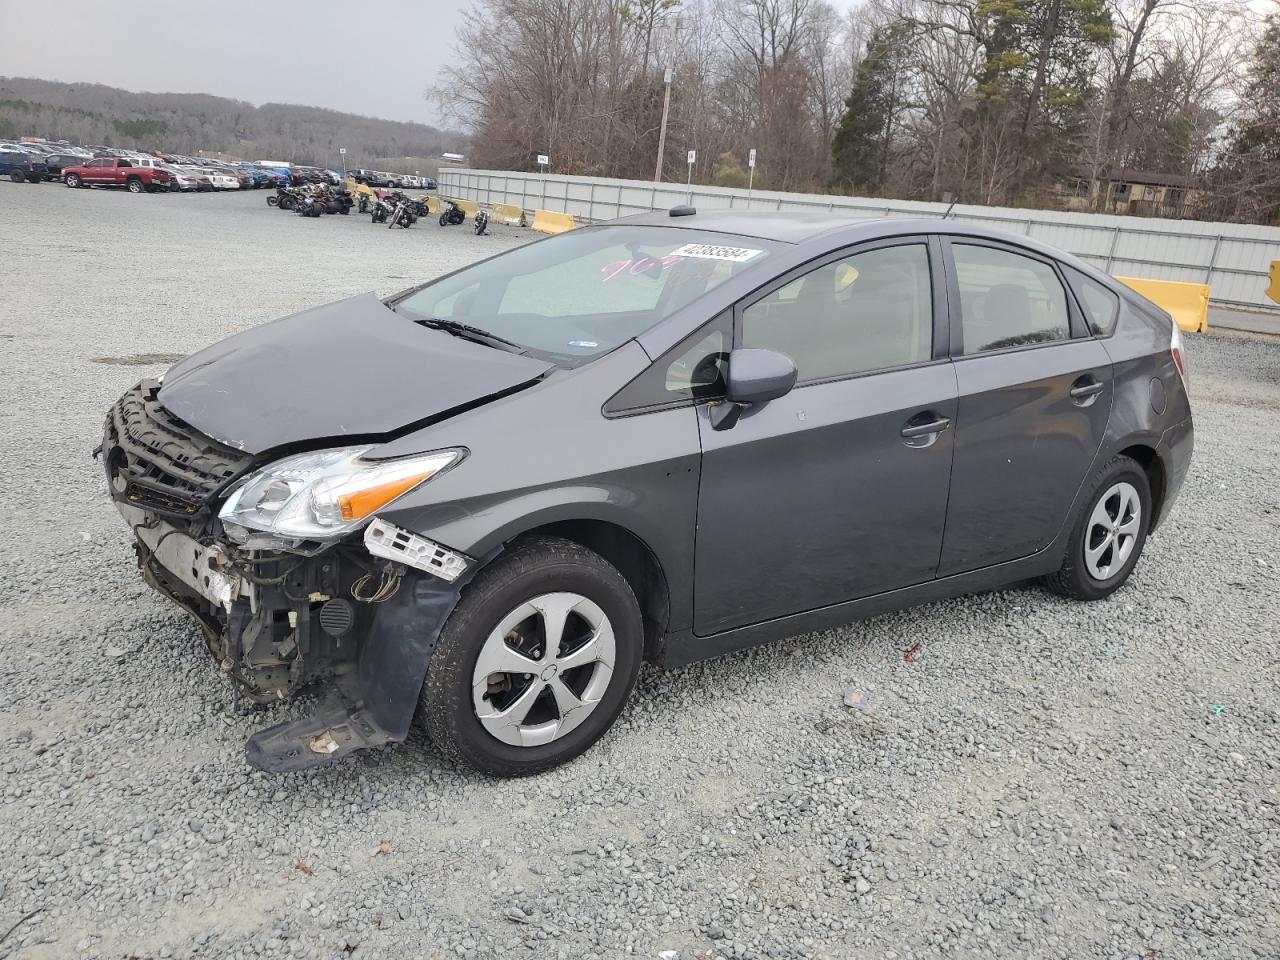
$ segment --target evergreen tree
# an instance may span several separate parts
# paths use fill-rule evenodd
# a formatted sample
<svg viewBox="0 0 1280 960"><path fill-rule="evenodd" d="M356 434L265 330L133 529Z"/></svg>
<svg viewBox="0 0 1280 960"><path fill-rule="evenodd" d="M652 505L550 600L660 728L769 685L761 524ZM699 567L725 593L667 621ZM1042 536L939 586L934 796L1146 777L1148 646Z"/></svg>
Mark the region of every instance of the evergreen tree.
<svg viewBox="0 0 1280 960"><path fill-rule="evenodd" d="M977 0L975 13L984 35L984 59L977 73L975 125L990 138L996 129L1008 155L1016 158L1009 188L1016 195L1030 184L1064 174L1070 166L1079 162L1089 107L1095 95L1093 80L1096 57L1114 35L1106 0Z"/></svg>
<svg viewBox="0 0 1280 960"><path fill-rule="evenodd" d="M865 58L858 64L842 118L836 129L832 145L833 168L832 175L833 187L857 193L878 193L885 184L892 155L894 125L900 111L902 62L908 27L904 22L896 22L875 30L868 42Z"/></svg>
<svg viewBox="0 0 1280 960"><path fill-rule="evenodd" d="M1242 114L1229 138L1229 148L1213 177L1218 195L1216 215L1265 223L1280 222L1280 16L1268 17L1266 29L1256 48L1248 70L1248 84L1242 102Z"/></svg>

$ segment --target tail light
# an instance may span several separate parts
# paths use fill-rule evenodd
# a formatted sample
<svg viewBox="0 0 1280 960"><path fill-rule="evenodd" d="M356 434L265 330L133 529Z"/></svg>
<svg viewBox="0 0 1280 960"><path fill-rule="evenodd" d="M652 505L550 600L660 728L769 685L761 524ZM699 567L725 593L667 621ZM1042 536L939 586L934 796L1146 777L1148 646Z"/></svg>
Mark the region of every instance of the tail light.
<svg viewBox="0 0 1280 960"><path fill-rule="evenodd" d="M1170 350L1173 360L1183 382L1184 388L1188 387L1188 378L1186 366L1182 333L1176 321L1172 321Z"/></svg>

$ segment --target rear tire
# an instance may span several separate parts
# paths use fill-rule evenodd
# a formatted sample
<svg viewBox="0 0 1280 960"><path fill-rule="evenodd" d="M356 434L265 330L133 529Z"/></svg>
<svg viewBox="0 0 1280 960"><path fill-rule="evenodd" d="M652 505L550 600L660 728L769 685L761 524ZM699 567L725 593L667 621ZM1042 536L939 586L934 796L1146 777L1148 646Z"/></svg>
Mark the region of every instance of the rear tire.
<svg viewBox="0 0 1280 960"><path fill-rule="evenodd" d="M633 690L641 662L643 634L639 605L625 578L599 555L571 541L539 536L516 544L484 570L465 588L432 653L420 701L421 720L431 741L448 757L495 776L521 776L543 771L576 757L596 742L613 724ZM482 652L494 666L509 660L532 667L530 672L493 672L477 678ZM553 646L546 641L547 624L557 622L554 610L559 604L562 628ZM561 698L579 705L562 708ZM518 642L520 657L509 653Z"/></svg>
<svg viewBox="0 0 1280 960"><path fill-rule="evenodd" d="M11 172L10 177L11 181L15 183L20 183L24 181L25 177L21 171L15 170Z"/></svg>
<svg viewBox="0 0 1280 960"><path fill-rule="evenodd" d="M1116 456L1095 474L1073 524L1066 555L1060 570L1042 579L1044 586L1061 595L1079 600L1100 600L1115 592L1128 579L1142 554L1151 518L1151 496L1148 478L1140 464L1126 456Z"/></svg>
<svg viewBox="0 0 1280 960"><path fill-rule="evenodd" d="M144 191L145 187L141 180L137 178L130 178L127 182L127 189L134 194L140 194Z"/></svg>

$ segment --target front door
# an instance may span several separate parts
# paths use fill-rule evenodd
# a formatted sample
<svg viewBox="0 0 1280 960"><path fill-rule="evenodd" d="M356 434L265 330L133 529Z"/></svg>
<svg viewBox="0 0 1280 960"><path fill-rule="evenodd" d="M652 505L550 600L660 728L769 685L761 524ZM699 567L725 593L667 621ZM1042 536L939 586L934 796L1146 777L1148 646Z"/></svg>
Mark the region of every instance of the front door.
<svg viewBox="0 0 1280 960"><path fill-rule="evenodd" d="M1111 362L1102 344L1089 336L1053 262L1032 252L998 244L957 238L949 243L953 295L960 307L952 339L957 342L955 368L960 393L950 499L939 577L1028 556L1047 546L1058 534L1104 436L1112 400Z"/></svg>
<svg viewBox="0 0 1280 960"><path fill-rule="evenodd" d="M776 349L794 358L799 374L796 388L786 396L749 410L729 429L716 431L704 406L699 420L703 457L696 539L695 578L695 633L702 636L926 581L934 576L942 540L952 453L951 425L956 415L956 381L945 347L945 299L940 245L920 237L855 248L785 277L735 310L735 345Z"/></svg>

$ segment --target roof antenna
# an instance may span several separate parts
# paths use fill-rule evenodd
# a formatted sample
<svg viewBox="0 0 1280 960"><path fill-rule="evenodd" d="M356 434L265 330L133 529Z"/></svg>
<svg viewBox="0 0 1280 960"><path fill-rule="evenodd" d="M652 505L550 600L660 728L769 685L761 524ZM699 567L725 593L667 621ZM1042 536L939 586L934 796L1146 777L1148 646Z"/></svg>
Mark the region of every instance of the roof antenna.
<svg viewBox="0 0 1280 960"><path fill-rule="evenodd" d="M955 206L958 201L954 196L948 193L949 194L944 194L944 201L949 200L949 204L941 219L945 220L949 218Z"/></svg>

